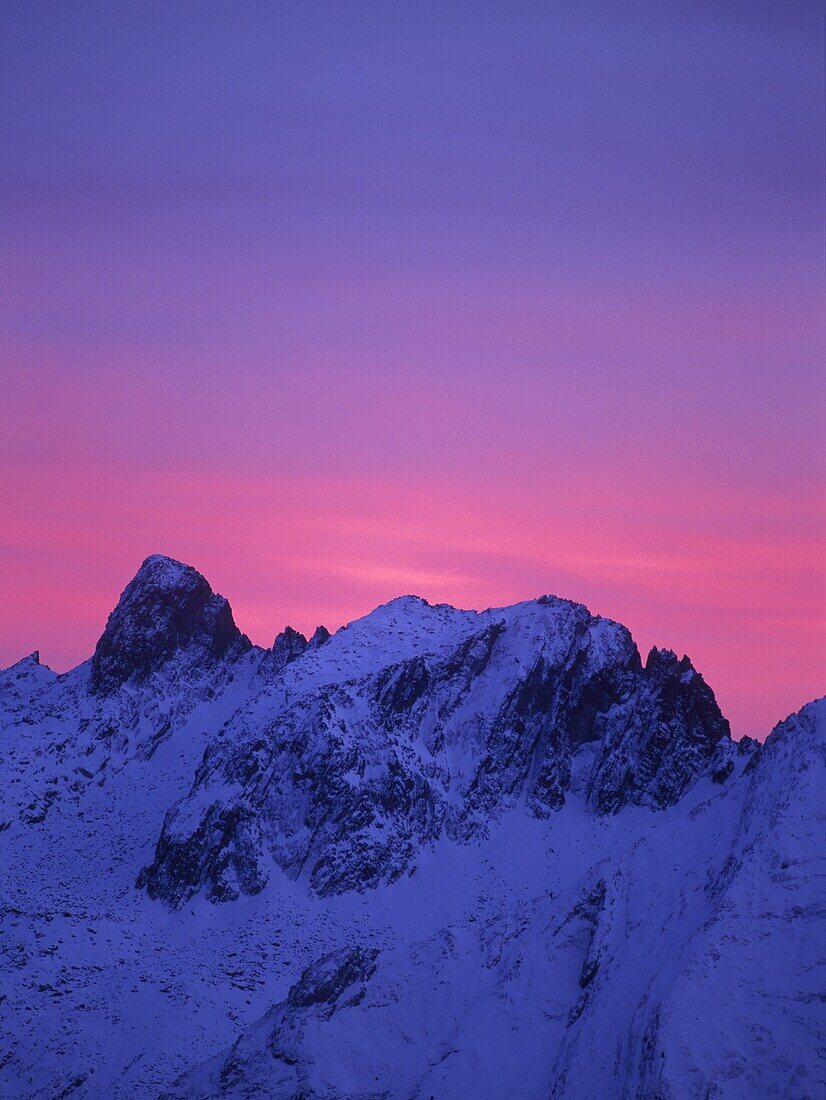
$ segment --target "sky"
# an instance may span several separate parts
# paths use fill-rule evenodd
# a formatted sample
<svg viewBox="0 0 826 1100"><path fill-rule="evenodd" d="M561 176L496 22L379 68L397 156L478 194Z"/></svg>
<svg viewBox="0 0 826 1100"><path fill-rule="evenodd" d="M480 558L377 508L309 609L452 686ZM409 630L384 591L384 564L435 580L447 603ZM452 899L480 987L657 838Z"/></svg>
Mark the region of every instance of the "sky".
<svg viewBox="0 0 826 1100"><path fill-rule="evenodd" d="M285 626L334 628L405 592L478 609L555 592L627 624L644 652L655 643L689 655L711 685L736 734L764 737L776 722L825 690L826 614L823 15L820 3L765 2L320 3L58 3L3 0L0 24L0 665L34 650L60 671L88 657L119 594L147 553L164 552L195 565L231 601L238 625L263 645Z"/></svg>

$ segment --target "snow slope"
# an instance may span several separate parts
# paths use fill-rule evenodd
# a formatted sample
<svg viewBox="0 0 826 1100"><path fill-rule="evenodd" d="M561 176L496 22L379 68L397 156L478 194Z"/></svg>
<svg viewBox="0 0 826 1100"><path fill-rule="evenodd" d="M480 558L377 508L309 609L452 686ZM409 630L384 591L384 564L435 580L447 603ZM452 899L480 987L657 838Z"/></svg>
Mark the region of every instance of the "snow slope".
<svg viewBox="0 0 826 1100"><path fill-rule="evenodd" d="M92 660L61 677L30 656L0 675L0 883L0 1097L58 1097L816 1097L824 1095L823 869L826 702L814 702L776 728L764 746L733 744L709 688L687 660L655 649L644 665L626 629L554 597L476 614L403 596L334 634L285 632L269 651L256 648L235 627L229 607L194 570L156 555L145 562L112 614Z"/></svg>

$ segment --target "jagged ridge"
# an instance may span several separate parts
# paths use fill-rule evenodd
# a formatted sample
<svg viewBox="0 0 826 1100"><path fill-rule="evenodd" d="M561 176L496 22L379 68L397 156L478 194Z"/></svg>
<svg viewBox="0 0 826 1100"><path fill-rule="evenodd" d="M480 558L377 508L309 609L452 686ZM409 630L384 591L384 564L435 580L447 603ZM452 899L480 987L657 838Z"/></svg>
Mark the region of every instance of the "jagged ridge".
<svg viewBox="0 0 826 1100"><path fill-rule="evenodd" d="M412 870L421 847L445 834L461 841L485 834L489 824L524 799L528 814L546 818L563 805L570 786L572 755L588 746L594 755L585 795L594 813L613 813L630 804L661 808L674 803L697 778L721 767L730 749L729 729L709 688L688 662L667 651L653 651L644 667L628 630L567 601L547 598L480 614L430 605L413 597L392 602L331 639L319 655L318 631L309 645L296 632L283 633L261 663L264 680L206 751L192 790L167 816L153 861L138 880L152 895L177 905L205 885L212 900L226 900L262 889L275 865L292 877L305 873L319 894L374 888ZM416 654L401 659L395 640L401 625Z"/></svg>
<svg viewBox="0 0 826 1100"><path fill-rule="evenodd" d="M553 597L476 614L404 596L330 636L320 628L310 641L287 629L268 651L249 645L205 580L179 563L150 558L109 621L102 657L59 677L32 655L0 674L1 878L7 887L0 942L0 998L8 1040L0 1068L2 1095L129 1099L164 1093L187 1066L170 1096L418 1095L512 1097L814 1096L826 1087L817 1041L819 994L813 962L823 938L822 879L824 703L813 704L778 728L763 750L746 738L735 747L710 690L687 659L656 649L643 664L627 630ZM243 895L251 900L217 909L207 903Z"/></svg>

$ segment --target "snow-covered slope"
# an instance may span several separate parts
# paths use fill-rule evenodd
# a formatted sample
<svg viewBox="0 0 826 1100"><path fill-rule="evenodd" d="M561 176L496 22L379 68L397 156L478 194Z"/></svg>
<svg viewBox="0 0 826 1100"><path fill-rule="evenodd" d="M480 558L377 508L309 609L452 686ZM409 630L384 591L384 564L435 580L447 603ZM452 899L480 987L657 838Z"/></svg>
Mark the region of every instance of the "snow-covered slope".
<svg viewBox="0 0 826 1100"><path fill-rule="evenodd" d="M626 628L553 596L476 614L404 596L330 636L321 627L310 641L287 628L268 651L252 646L235 626L229 606L195 570L159 556L147 559L119 602L90 662L60 677L29 656L0 675L0 882L0 1097L731 1097L824 1095L823 1012L823 805L826 703L813 703L778 728L762 749L752 742L733 743L709 687L686 659L655 649L643 663Z"/></svg>

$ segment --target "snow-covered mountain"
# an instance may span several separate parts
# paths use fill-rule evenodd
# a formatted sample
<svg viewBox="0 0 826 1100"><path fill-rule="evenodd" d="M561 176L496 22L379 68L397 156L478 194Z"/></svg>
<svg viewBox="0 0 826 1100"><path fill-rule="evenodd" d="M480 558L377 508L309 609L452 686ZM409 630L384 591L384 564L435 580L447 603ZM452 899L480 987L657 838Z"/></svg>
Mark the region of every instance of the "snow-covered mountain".
<svg viewBox="0 0 826 1100"><path fill-rule="evenodd" d="M813 702L774 730L765 745L732 739L709 686L686 658L654 649L643 663L627 629L554 596L478 614L403 596L333 634L320 627L309 641L288 627L267 651L252 645L236 626L228 603L189 567L157 555L145 561L113 612L90 661L59 677L32 655L0 674L0 1033L0 1097L289 1097L293 1098L816 1097L826 1095L823 988L826 701Z"/></svg>

